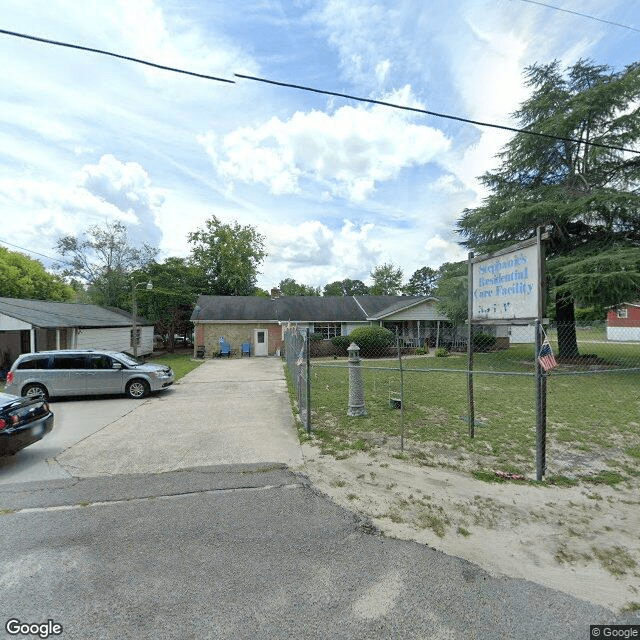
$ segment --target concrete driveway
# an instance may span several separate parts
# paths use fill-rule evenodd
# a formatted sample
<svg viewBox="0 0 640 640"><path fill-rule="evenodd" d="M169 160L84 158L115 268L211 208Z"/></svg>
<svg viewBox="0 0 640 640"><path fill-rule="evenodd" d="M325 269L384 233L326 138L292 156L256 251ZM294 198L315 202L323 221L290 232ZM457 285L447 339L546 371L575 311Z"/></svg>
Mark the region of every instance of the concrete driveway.
<svg viewBox="0 0 640 640"><path fill-rule="evenodd" d="M291 467L302 465L302 455L293 420L281 360L275 358L209 359L169 389L140 403L135 409L101 430L56 456L56 460L71 476L82 477L121 474L162 472L210 465L256 463L283 463Z"/></svg>

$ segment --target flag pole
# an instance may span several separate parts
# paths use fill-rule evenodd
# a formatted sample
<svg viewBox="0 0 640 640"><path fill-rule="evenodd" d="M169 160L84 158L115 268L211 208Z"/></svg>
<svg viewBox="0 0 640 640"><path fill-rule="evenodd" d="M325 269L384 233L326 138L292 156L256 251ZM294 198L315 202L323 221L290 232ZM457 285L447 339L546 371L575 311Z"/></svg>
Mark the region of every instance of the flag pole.
<svg viewBox="0 0 640 640"><path fill-rule="evenodd" d="M535 323L535 363L536 395L536 481L542 481L546 470L546 373L541 364L540 359L542 345L542 321L544 306L543 294L544 290L544 262L542 258L541 228L537 227L537 235L539 270L538 268L539 280L538 284L539 290L538 317Z"/></svg>

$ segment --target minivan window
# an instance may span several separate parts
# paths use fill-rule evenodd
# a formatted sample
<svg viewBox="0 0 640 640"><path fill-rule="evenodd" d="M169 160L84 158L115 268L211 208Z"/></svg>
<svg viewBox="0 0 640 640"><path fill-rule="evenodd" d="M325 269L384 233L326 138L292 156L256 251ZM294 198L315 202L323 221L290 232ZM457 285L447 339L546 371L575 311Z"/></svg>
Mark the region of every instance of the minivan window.
<svg viewBox="0 0 640 640"><path fill-rule="evenodd" d="M140 363L131 357L126 354L122 353L119 353L118 356L119 360L125 364L129 366L138 366Z"/></svg>
<svg viewBox="0 0 640 640"><path fill-rule="evenodd" d="M88 369L112 369L112 360L109 356L100 354L93 355L88 355Z"/></svg>
<svg viewBox="0 0 640 640"><path fill-rule="evenodd" d="M56 355L53 359L53 369L86 369L86 360L84 355Z"/></svg>
<svg viewBox="0 0 640 640"><path fill-rule="evenodd" d="M48 356L44 357L41 357L25 359L17 365L16 369L47 369L49 365L49 357Z"/></svg>

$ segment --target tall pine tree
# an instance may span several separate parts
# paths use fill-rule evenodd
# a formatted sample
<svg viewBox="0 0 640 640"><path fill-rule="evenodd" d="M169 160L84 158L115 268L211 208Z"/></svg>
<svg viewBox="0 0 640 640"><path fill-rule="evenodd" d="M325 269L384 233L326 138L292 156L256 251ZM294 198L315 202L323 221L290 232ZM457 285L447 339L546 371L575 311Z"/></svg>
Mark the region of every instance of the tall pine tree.
<svg viewBox="0 0 640 640"><path fill-rule="evenodd" d="M515 114L521 128L561 139L517 133L499 155L500 165L496 171L486 173L480 179L492 191L480 207L464 211L457 225L465 246L475 251L486 253L535 236L536 228L541 226L548 232L547 257L550 291L555 300L555 319L557 323L560 356L578 355L575 331L574 302L602 307L640 298L640 87L640 63L635 63L618 72L581 59L563 72L558 61L526 69L526 81L531 90L530 96Z"/></svg>

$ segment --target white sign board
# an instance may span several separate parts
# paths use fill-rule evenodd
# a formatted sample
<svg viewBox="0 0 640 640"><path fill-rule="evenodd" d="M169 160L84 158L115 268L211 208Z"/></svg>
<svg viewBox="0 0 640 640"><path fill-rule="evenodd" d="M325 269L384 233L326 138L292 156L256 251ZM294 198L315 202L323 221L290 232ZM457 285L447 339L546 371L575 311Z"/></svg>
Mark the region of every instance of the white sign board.
<svg viewBox="0 0 640 640"><path fill-rule="evenodd" d="M472 321L484 321L516 319L532 319L538 317L540 289L539 258L540 245L536 244L511 251L491 255L472 264Z"/></svg>

